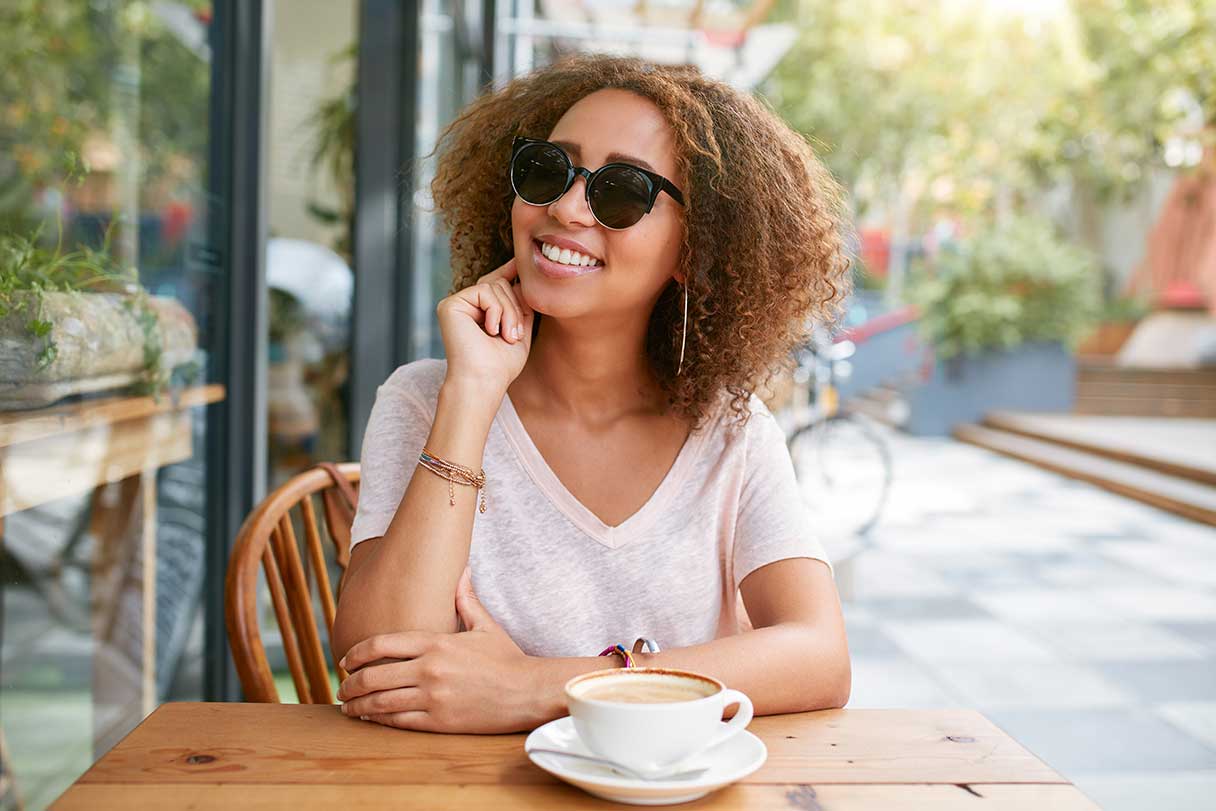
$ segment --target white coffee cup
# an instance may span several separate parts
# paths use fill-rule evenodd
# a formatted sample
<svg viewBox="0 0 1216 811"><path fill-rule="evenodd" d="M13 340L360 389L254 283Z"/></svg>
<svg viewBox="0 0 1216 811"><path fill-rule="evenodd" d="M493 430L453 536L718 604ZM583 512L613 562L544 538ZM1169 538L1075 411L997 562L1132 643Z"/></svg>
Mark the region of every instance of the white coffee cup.
<svg viewBox="0 0 1216 811"><path fill-rule="evenodd" d="M753 705L744 693L727 688L719 680L695 672L662 668L615 668L581 675L566 682L565 693L575 729L583 743L594 753L644 773L653 774L674 770L684 761L717 745L742 731L753 718ZM738 710L728 724L721 723L724 708L738 703Z"/></svg>

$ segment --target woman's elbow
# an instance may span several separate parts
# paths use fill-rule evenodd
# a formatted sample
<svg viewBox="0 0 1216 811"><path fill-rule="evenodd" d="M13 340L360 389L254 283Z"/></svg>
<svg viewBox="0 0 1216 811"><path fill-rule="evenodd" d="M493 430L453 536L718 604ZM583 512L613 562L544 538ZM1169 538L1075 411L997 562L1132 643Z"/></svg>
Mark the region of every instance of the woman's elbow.
<svg viewBox="0 0 1216 811"><path fill-rule="evenodd" d="M349 627L351 622L345 617L340 607L336 613L330 636L330 647L335 660L343 659L352 646L361 640L355 637Z"/></svg>
<svg viewBox="0 0 1216 811"><path fill-rule="evenodd" d="M826 657L820 656L808 664L808 673L812 674L805 682L808 688L804 700L807 710L839 709L847 705L851 694L852 678L850 659L846 644L842 643L837 651Z"/></svg>
<svg viewBox="0 0 1216 811"><path fill-rule="evenodd" d="M826 704L824 709L839 709L846 706L851 696L851 664L846 650L842 657L842 661L827 686L826 695Z"/></svg>

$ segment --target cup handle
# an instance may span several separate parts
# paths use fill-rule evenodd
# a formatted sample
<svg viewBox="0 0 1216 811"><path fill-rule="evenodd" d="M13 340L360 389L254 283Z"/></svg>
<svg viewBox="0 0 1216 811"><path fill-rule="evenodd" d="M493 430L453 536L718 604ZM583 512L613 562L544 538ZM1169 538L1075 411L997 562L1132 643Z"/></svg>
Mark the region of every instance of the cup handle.
<svg viewBox="0 0 1216 811"><path fill-rule="evenodd" d="M741 692L731 689L726 689L724 695L723 709L733 704L739 704L738 709L727 725L712 737L707 745L699 751L703 752L714 747L737 734L749 725L753 717L753 705L749 698Z"/></svg>
<svg viewBox="0 0 1216 811"><path fill-rule="evenodd" d="M733 704L738 704L739 708L724 729L719 730L706 744L694 752L671 763L663 764L653 776L657 778L664 774L676 771L689 761L692 760L745 729L753 717L753 704L745 694L736 690L726 689L723 695L724 699L723 710Z"/></svg>

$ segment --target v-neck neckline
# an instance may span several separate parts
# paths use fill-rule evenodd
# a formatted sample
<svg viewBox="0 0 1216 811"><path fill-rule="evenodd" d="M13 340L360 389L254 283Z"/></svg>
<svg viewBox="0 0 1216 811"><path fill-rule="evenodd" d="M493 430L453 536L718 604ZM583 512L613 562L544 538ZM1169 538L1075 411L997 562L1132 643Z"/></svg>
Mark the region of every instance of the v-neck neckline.
<svg viewBox="0 0 1216 811"><path fill-rule="evenodd" d="M680 487L705 433L703 429L690 432L673 462L661 481L645 502L620 524L613 526L607 524L570 492L546 461L523 424L508 394L503 399L498 416L506 437L529 476L554 505L560 511L591 538L610 548L618 548L642 532L659 515L675 489Z"/></svg>

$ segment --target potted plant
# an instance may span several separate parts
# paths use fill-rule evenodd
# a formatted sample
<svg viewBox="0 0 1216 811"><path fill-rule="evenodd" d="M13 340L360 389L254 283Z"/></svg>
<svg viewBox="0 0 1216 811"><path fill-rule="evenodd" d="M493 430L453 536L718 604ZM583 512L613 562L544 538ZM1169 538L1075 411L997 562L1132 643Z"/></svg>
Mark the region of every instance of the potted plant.
<svg viewBox="0 0 1216 811"><path fill-rule="evenodd" d="M176 299L150 296L139 282L137 271L116 262L105 244L99 249L82 246L65 253L60 243L51 248L40 245L40 231L30 235L0 232L0 411L42 407L69 395L130 386L139 392L157 395L166 388L174 368L192 361L197 344L197 328L191 315Z"/></svg>
<svg viewBox="0 0 1216 811"><path fill-rule="evenodd" d="M1135 329L1140 320L1149 314L1151 307L1147 302L1139 298L1124 295L1112 299L1104 304L1096 326L1079 344L1077 350L1079 355L1110 357L1116 355Z"/></svg>
<svg viewBox="0 0 1216 811"><path fill-rule="evenodd" d="M957 423L974 421L995 408L1067 412L1073 405L1075 385L1075 360L1072 349L1094 322L1099 311L1100 278L1096 264L1088 254L1058 237L1049 223L1025 217L1003 225L988 227L967 241L944 253L932 267L915 274L908 294L921 311L921 328L933 351L931 362L926 365L925 383L910 394L909 432L946 435Z"/></svg>

